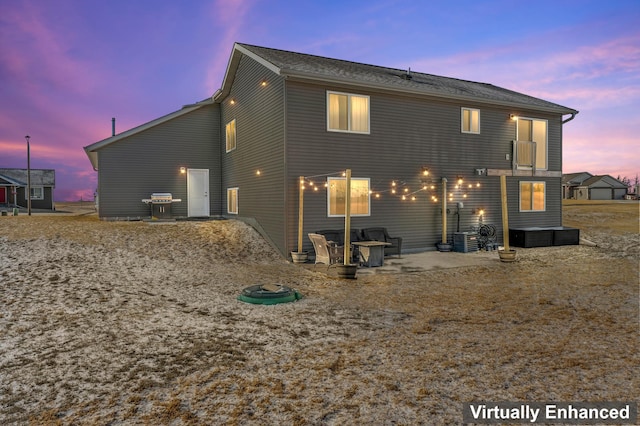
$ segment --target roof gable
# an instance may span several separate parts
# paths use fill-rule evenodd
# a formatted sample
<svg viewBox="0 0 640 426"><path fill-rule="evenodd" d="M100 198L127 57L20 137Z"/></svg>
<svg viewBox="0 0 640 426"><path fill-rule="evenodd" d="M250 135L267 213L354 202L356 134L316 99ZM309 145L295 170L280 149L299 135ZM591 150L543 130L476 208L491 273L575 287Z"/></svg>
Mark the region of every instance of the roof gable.
<svg viewBox="0 0 640 426"><path fill-rule="evenodd" d="M248 55L275 73L284 77L352 85L376 89L453 99L532 109L561 114L577 114L576 110L537 98L489 84L451 78L422 73L341 60L245 44L236 43L229 61L222 88L217 99L222 99L229 93L241 55Z"/></svg>
<svg viewBox="0 0 640 426"><path fill-rule="evenodd" d="M580 184L586 180L594 176L588 172L579 172L577 173L564 174L562 178L562 182L566 184Z"/></svg>
<svg viewBox="0 0 640 426"><path fill-rule="evenodd" d="M168 121L186 114L207 105L214 103L213 98L208 98L200 102L183 106L182 109L178 110L156 119L113 136L84 147L85 152L91 161L94 170L98 169L97 151L111 144L164 123Z"/></svg>
<svg viewBox="0 0 640 426"><path fill-rule="evenodd" d="M623 188L627 188L627 185L609 175L598 175L590 178L582 182L581 186L585 186L593 188L617 188L621 189Z"/></svg>

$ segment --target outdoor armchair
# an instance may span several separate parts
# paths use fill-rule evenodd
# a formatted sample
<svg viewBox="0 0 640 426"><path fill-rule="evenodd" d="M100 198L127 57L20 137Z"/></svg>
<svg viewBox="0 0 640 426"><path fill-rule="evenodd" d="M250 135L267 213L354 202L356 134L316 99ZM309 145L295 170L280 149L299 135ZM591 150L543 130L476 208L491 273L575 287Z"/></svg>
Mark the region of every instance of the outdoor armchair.
<svg viewBox="0 0 640 426"><path fill-rule="evenodd" d="M334 242L328 242L323 235L313 233L309 233L308 236L314 246L315 256L315 264L322 263L327 265L331 265L342 261L344 257L343 254L343 247Z"/></svg>
<svg viewBox="0 0 640 426"><path fill-rule="evenodd" d="M376 227L374 228L367 228L362 231L363 236L363 240L368 241L377 241L386 242L392 245L385 247L385 255L397 254L401 258L402 238L400 237L393 237L389 236L386 228L382 227Z"/></svg>

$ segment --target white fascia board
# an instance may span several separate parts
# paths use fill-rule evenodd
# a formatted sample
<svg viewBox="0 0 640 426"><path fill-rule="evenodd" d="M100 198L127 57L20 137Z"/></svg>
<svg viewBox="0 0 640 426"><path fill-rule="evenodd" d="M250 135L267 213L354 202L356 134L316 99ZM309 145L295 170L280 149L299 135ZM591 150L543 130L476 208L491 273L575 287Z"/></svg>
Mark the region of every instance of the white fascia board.
<svg viewBox="0 0 640 426"><path fill-rule="evenodd" d="M212 99L203 102L186 106L179 110L166 115L116 135L84 147L85 152L92 164L94 170L97 170L97 151L111 144L136 134L144 131L168 121L186 114L200 108L205 105L213 103Z"/></svg>
<svg viewBox="0 0 640 426"><path fill-rule="evenodd" d="M235 42L225 73L222 86L214 95L214 100L220 102L229 94L242 55L246 55L274 73L281 76L281 70L277 66L245 48L239 44Z"/></svg>

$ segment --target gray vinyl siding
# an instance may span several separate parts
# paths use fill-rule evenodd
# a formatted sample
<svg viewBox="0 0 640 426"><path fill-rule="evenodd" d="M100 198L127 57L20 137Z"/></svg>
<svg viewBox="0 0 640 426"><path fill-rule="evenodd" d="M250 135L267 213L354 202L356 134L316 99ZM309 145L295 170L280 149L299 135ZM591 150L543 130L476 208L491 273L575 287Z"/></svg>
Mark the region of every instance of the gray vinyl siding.
<svg viewBox="0 0 640 426"><path fill-rule="evenodd" d="M223 195L222 206L223 215L248 221L264 234L282 253L286 253L285 244L285 230L284 129L284 80L249 57L244 56L238 67L231 92L221 103L221 151L223 173L222 184ZM233 119L236 119L236 149L227 153L225 141L225 125ZM226 188L238 187L238 215L227 215ZM260 85L263 80L267 82L265 86ZM230 105L232 98L236 103ZM260 175L255 174L259 169Z"/></svg>
<svg viewBox="0 0 640 426"><path fill-rule="evenodd" d="M562 181L561 177L519 176L508 179L509 223L510 227L553 227L562 225ZM562 172L562 117L558 115L551 115L547 113L541 113L534 111L516 111L515 114L525 117L548 120L548 160L547 171ZM520 184L524 181L546 182L546 207L544 212L519 212L519 192Z"/></svg>
<svg viewBox="0 0 640 426"><path fill-rule="evenodd" d="M154 192L171 192L174 198L181 198L182 202L172 204L172 214L176 217L187 217L187 174L180 174L180 167L210 170L210 209L212 217L220 214L221 186L219 146L220 140L219 105L213 104L198 109L104 147L98 151L99 195L99 216L105 218L141 218L150 216L150 208L140 201Z"/></svg>
<svg viewBox="0 0 640 426"><path fill-rule="evenodd" d="M53 209L54 205L53 200L53 188L49 186L44 186L43 191L44 199L40 200L32 199L31 204L32 209ZM21 207L28 208L28 203L26 198L27 188L25 187L18 187L16 190L16 197L17 205ZM11 203L13 203L13 196L11 193L10 187L7 187L7 200ZM33 186L39 186L38 184Z"/></svg>
<svg viewBox="0 0 640 426"><path fill-rule="evenodd" d="M287 85L287 152L288 216L295 219L288 224L288 251L297 246L298 176L321 175L351 168L353 177L370 178L372 191L389 190L391 181L406 182L412 192L420 187L420 173L422 166L429 167L437 185L436 194L441 199L440 177L449 179L448 186L452 191L457 174L463 176L467 183L481 183L481 188L468 190L464 204L460 218L460 231L478 225L478 216L472 215L472 209L485 209L484 223L491 223L500 228L501 214L500 179L494 176L474 176L475 168L510 169L511 143L515 136L515 122L509 119L509 114L521 112L482 104L451 102L432 99L289 81ZM431 191L417 192L417 202L405 201L385 191L379 200L371 197L371 217L352 217L352 228L386 226L391 236L403 236L403 250L433 248L441 238L441 204L430 201ZM510 221L513 226L561 226L561 199L560 178L533 178L509 177L508 190ZM370 135L330 132L326 130L326 90L331 90L370 96ZM327 218L327 190L305 193L304 231L305 249L313 250L306 234L322 229L338 229L344 227L344 218ZM547 208L545 212L519 213L519 183L521 179L547 182ZM549 170L561 170L560 118L525 110L526 116L549 119ZM481 112L481 134L462 134L460 121L461 107L478 108ZM448 216L448 239L457 228L455 202ZM319 182L327 178L315 178Z"/></svg>

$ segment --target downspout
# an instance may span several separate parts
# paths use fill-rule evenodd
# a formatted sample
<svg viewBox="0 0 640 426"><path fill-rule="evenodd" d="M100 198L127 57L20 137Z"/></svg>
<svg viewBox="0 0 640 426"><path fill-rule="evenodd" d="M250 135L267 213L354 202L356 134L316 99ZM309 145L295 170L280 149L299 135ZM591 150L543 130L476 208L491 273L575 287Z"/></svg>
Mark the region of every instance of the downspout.
<svg viewBox="0 0 640 426"><path fill-rule="evenodd" d="M282 91L283 113L283 123L282 121L283 129L283 143L282 147L283 175L284 205L284 246L283 248L285 257L290 250L289 245L289 225L290 221L288 211L288 201L290 197L288 195L290 182L288 172L287 150L288 138L288 118L287 85L286 76L282 76ZM299 250L302 250L303 245L299 245ZM298 187L301 182L297 182Z"/></svg>
<svg viewBox="0 0 640 426"><path fill-rule="evenodd" d="M575 111L577 112L571 113L571 117L567 118L567 119L562 121L562 124L565 124L574 119L579 112L580 111Z"/></svg>

